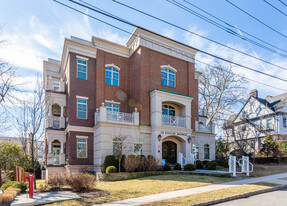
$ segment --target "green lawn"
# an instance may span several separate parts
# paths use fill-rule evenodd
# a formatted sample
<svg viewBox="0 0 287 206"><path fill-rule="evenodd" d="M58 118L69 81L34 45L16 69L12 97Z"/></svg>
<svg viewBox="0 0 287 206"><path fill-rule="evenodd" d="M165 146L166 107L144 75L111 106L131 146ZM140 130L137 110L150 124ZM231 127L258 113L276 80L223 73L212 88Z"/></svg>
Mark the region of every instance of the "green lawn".
<svg viewBox="0 0 287 206"><path fill-rule="evenodd" d="M77 200L61 202L52 204L53 205L64 205L62 206L70 205L74 206L96 204L116 201L126 199L166 192L182 189L197 187L230 181L233 179L227 178L208 176L184 174L179 175L177 174L170 174L168 175L163 175L147 177L137 179L121 181L111 182L103 182L97 183L96 188L102 190L110 191L110 195L104 197L96 198L86 198L81 200Z"/></svg>

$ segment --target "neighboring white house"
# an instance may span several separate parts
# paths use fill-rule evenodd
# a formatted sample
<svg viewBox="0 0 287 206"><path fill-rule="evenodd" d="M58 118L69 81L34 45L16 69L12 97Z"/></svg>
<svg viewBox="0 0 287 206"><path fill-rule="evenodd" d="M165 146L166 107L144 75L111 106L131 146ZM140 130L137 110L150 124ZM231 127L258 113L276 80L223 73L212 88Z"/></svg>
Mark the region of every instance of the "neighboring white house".
<svg viewBox="0 0 287 206"><path fill-rule="evenodd" d="M268 135L272 135L275 140L282 140L287 139L287 93L281 94L277 96L268 96L264 99L258 97L258 91L253 89L250 93L250 96L243 107L238 114L230 116L223 126L223 139L231 146L231 150L236 149L242 150L248 153L260 148L263 138Z"/></svg>

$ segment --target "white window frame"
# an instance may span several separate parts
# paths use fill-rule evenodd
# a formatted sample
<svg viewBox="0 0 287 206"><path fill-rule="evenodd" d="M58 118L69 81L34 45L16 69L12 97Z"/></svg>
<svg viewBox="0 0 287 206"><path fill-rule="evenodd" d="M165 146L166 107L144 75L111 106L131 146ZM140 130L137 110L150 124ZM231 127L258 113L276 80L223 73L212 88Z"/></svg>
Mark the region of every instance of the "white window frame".
<svg viewBox="0 0 287 206"><path fill-rule="evenodd" d="M266 121L266 129L275 129L273 128L274 126L272 122L272 118L268 119ZM269 120L270 122L271 127L269 127Z"/></svg>
<svg viewBox="0 0 287 206"><path fill-rule="evenodd" d="M138 140L140 141L135 141L134 144L134 155L136 155L137 157L138 153L137 155L135 152L136 145L141 145L141 154L139 154L139 155L143 155L143 145L142 141Z"/></svg>
<svg viewBox="0 0 287 206"><path fill-rule="evenodd" d="M118 86L119 88L120 84L120 68L117 66L113 64L106 64L105 67L105 84L107 84L106 82L106 78L112 79L111 80L111 84L109 84L107 85ZM116 71L118 73L118 77L117 82L118 80L118 85L114 85L113 82L113 75ZM106 74L106 70L107 68L111 68L111 78L107 77ZM117 71L112 70L114 69Z"/></svg>
<svg viewBox="0 0 287 206"><path fill-rule="evenodd" d="M197 144L193 144L192 147L192 152L194 155L194 157L197 161L199 158L199 144L195 143ZM195 150L196 149L197 153L196 151L197 155L197 159L196 157Z"/></svg>
<svg viewBox="0 0 287 206"><path fill-rule="evenodd" d="M285 116L283 116L282 119L283 128L287 128L287 117Z"/></svg>
<svg viewBox="0 0 287 206"><path fill-rule="evenodd" d="M209 160L210 158L210 148L209 144L205 144L204 147L204 158L205 160ZM208 158L205 157L205 149L208 149Z"/></svg>
<svg viewBox="0 0 287 206"><path fill-rule="evenodd" d="M87 80L88 78L88 61L84 59L80 58L77 58L77 79ZM78 66L79 64L86 67L86 72L83 72L78 70ZM82 73L86 74L86 78L85 79L79 78L78 74L79 72ZM79 60L82 61L86 62L86 64L85 64L78 62Z"/></svg>
<svg viewBox="0 0 287 206"><path fill-rule="evenodd" d="M117 111L114 111L114 109L115 109L119 110L116 112L119 112L120 110L120 105L119 104L111 103L106 103L105 106L106 104L107 111L111 111L113 113ZM108 108L111 108L111 110L108 110ZM112 106L107 106L107 105L111 105ZM115 107L116 105L117 107L118 108Z"/></svg>
<svg viewBox="0 0 287 206"><path fill-rule="evenodd" d="M176 76L177 70L169 65L164 65L160 66L161 68L161 73L164 72L168 73L167 74L167 78L166 79L161 77L161 82L163 78L164 79L167 81L167 85L161 84L162 85L174 88L176 88ZM174 87L168 85L169 83L169 81L173 81L173 80L170 80L169 77L169 72L163 71L163 69L167 69L168 71L172 71L174 74L174 83Z"/></svg>
<svg viewBox="0 0 287 206"><path fill-rule="evenodd" d="M76 112L77 114L76 113L77 119L88 119L88 98L81 98L77 97L77 102L76 100L77 108ZM82 118L78 117L78 104L85 104L86 106L86 118ZM83 100L87 102L85 103L78 103L78 100Z"/></svg>
<svg viewBox="0 0 287 206"><path fill-rule="evenodd" d="M60 82L58 81L53 81L53 91L60 91ZM54 89L57 88L59 89Z"/></svg>
<svg viewBox="0 0 287 206"><path fill-rule="evenodd" d="M83 159L84 158L84 159L88 158L88 137L86 136L76 136L77 140L77 158ZM86 146L86 153L85 157L80 157L78 155L78 145L80 144L85 144ZM86 141L84 142L78 142L79 139L84 140Z"/></svg>

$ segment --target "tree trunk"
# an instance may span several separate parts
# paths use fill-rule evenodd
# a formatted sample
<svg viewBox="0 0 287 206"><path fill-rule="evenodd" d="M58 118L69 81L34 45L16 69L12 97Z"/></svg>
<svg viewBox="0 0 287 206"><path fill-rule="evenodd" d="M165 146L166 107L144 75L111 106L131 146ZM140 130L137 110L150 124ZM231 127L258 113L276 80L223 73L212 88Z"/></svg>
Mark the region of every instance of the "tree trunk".
<svg viewBox="0 0 287 206"><path fill-rule="evenodd" d="M0 165L0 188L2 185L2 169Z"/></svg>

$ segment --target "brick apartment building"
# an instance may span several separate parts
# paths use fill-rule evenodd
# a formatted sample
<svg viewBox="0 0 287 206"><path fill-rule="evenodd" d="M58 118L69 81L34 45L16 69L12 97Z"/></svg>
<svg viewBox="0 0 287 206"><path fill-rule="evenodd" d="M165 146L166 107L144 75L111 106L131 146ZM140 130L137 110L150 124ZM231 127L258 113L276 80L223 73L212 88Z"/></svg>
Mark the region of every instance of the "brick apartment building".
<svg viewBox="0 0 287 206"><path fill-rule="evenodd" d="M61 171L102 170L105 157L114 154L121 143L125 155L134 154L152 155L158 159L163 159L171 163L177 163L180 152L187 160L192 152L198 160L213 160L215 156L215 137L213 125L206 125L206 116L198 111L198 78L200 73L195 70L194 58L197 51L196 49L173 40L137 27L124 46L96 37L92 37L91 42L73 37L65 40L61 61L50 59L44 62L44 87L46 91L47 116L46 120L46 158L47 176L52 173ZM120 143L119 137L124 137L124 142Z"/></svg>

